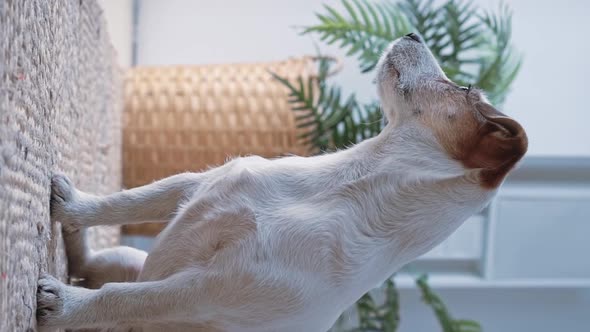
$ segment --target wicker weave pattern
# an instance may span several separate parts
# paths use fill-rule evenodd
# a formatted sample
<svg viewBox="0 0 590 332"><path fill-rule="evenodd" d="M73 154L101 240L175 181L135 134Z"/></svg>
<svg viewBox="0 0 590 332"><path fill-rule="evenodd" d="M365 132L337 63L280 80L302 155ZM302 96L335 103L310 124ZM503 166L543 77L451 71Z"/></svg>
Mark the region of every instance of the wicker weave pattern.
<svg viewBox="0 0 590 332"><path fill-rule="evenodd" d="M120 98L119 72L113 64L114 56L107 34L101 10L93 0L76 1L16 0L0 0L0 331L35 331L36 289L40 269L65 279L66 265L59 224L50 224L49 211L50 177L53 171L62 171L69 175L81 189L97 193L108 193L120 188L121 175ZM95 228L91 237L95 247L111 246L118 240L118 229Z"/></svg>
<svg viewBox="0 0 590 332"><path fill-rule="evenodd" d="M166 67L141 67L130 70L126 79L123 153L124 157L124 186L129 187L139 186L164 177L186 171L197 171L225 162L228 157L251 154L273 157L285 154L306 154L306 149L298 143L293 114L287 101L287 90L270 76L269 70L292 80L300 76L305 80L311 75L316 75L316 67L311 57L303 57L280 62L231 65L184 66Z"/></svg>

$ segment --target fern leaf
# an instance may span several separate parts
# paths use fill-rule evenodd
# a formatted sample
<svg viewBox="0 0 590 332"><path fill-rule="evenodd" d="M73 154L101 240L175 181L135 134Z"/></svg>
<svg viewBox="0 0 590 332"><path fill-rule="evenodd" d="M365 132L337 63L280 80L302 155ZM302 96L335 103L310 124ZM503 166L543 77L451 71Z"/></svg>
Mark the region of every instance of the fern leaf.
<svg viewBox="0 0 590 332"><path fill-rule="evenodd" d="M316 15L320 20L319 24L305 28L302 34L314 33L318 34L321 40L330 45L337 44L346 51L348 56L356 56L363 72L367 72L373 69L377 63L383 49L393 40L410 32L409 26L399 10L394 9L395 5L390 3L378 4L373 4L365 0L341 0L346 12L342 14L337 12L333 7L325 6L326 13Z"/></svg>

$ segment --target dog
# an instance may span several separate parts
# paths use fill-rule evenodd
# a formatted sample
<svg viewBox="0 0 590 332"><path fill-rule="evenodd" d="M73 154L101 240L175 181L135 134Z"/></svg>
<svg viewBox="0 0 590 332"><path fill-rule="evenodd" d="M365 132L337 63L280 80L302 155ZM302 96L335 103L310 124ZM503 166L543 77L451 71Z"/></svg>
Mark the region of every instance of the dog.
<svg viewBox="0 0 590 332"><path fill-rule="evenodd" d="M234 159L219 167L200 173L179 174L144 186L104 196L97 196L79 191L64 175L55 175L52 180L52 218L62 223L71 275L84 279L85 287L67 285L49 275L41 275L38 284L38 325L65 328L104 328L140 331L230 331L253 332L276 331L327 331L342 312L369 290L383 282L402 266L428 251L446 238L470 216L488 204L507 175L527 151L527 135L519 123L495 109L480 90L459 86L448 79L424 42L414 33L393 41L378 62L376 79L378 93L387 124L379 135L342 151L310 157L294 156L272 159L251 156ZM138 250L122 247L94 252L85 243L85 228L98 225L117 225L146 222L150 220L169 220L149 255Z"/></svg>

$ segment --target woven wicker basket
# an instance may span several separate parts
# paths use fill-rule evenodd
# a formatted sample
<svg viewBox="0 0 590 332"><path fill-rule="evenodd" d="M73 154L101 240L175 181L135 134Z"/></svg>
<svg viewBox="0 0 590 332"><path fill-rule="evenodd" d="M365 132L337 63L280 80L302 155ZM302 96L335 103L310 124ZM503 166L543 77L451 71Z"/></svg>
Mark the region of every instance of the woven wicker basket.
<svg viewBox="0 0 590 332"><path fill-rule="evenodd" d="M305 81L310 77L317 75L317 59L313 57L301 57L278 62L228 65L179 66L161 67L135 67L128 72L126 79L123 145L124 185L128 188L146 184L158 179L185 171L201 171L208 167L223 164L229 157L252 154L268 157L274 157L286 154L304 155L310 151L299 143L297 137L301 132L297 130L293 114L287 100L287 89L270 75L269 71L294 81L300 77ZM124 232L128 234L149 235L157 234L163 227L159 223L126 226Z"/></svg>

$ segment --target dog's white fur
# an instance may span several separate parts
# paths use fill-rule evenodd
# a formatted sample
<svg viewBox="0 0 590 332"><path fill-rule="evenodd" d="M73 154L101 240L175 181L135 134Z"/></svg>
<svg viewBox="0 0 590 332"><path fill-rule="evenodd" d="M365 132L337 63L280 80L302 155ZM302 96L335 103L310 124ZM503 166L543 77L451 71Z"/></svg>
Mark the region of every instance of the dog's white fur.
<svg viewBox="0 0 590 332"><path fill-rule="evenodd" d="M150 331L326 331L343 311L367 291L381 283L403 265L439 244L467 218L485 206L508 171L526 150L526 136L513 120L496 114L497 124L493 116L475 111L472 102L488 104L480 92L465 91L449 82L425 45L413 38L405 37L393 42L380 60L377 79L379 95L388 124L381 134L346 150L314 157L291 157L269 160L255 156L235 159L220 167L201 173L180 174L145 186L101 197L79 192L65 176L53 177L52 216L63 224L71 274L85 279L85 288L66 285L46 274L39 279L38 314L39 325L70 328L107 327L135 328ZM131 248L118 248L94 253L85 244L85 228L97 225L118 225L159 220L171 220L149 255ZM493 142L512 139L525 148L502 154L500 164L493 158L460 158L463 141L466 131L483 135L480 128L491 122ZM495 149L494 144L485 144L484 149Z"/></svg>

